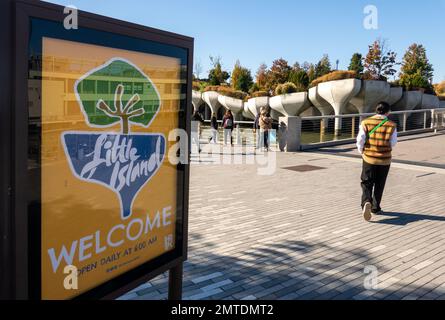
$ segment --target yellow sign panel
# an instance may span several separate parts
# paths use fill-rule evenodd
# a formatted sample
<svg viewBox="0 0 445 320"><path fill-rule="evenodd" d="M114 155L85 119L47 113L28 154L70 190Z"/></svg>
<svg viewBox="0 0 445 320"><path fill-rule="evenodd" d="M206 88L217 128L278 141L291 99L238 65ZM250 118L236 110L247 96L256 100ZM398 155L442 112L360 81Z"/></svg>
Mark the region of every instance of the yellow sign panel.
<svg viewBox="0 0 445 320"><path fill-rule="evenodd" d="M72 298L101 284L166 252L174 249L175 241L177 174L176 166L168 162L168 151L172 143L167 140L169 132L178 127L178 113L180 100L185 98L181 93L181 75L180 60L173 58L48 38L44 38L42 61L41 197L42 201L41 234L42 299L59 299ZM69 268L65 269L69 265L76 267L78 272L77 290L72 280L67 280Z"/></svg>

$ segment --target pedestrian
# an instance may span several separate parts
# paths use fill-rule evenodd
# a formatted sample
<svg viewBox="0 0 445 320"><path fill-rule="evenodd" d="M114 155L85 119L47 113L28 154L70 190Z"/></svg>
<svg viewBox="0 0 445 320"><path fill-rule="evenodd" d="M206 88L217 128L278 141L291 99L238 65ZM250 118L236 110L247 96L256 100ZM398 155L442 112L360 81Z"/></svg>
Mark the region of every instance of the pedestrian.
<svg viewBox="0 0 445 320"><path fill-rule="evenodd" d="M212 113L211 122L211 132L212 136L209 139L209 143L211 140L213 144L217 144L218 140L218 123L217 118L215 113Z"/></svg>
<svg viewBox="0 0 445 320"><path fill-rule="evenodd" d="M202 117L198 111L195 111L195 112L192 117L191 133L192 143L196 145L199 154L201 152L200 145L201 126L204 122L203 118Z"/></svg>
<svg viewBox="0 0 445 320"><path fill-rule="evenodd" d="M357 146L358 150L362 155L363 161L361 178L362 196L361 203L363 216L366 221L370 221L373 214L382 214L381 203L382 197L391 163L392 155L392 148L397 144L397 128L396 124L388 119L390 108L389 104L385 102L379 102L376 107L376 115L362 121L357 138Z"/></svg>
<svg viewBox="0 0 445 320"><path fill-rule="evenodd" d="M255 149L260 149L263 144L260 132L259 120L261 112L265 108L261 106L260 111L255 117L253 128L253 131L256 135L256 145Z"/></svg>
<svg viewBox="0 0 445 320"><path fill-rule="evenodd" d="M223 118L224 138L224 145L227 145L229 138L230 140L230 145L233 146L232 136L232 132L234 127L234 118L232 114L231 110L227 110Z"/></svg>
<svg viewBox="0 0 445 320"><path fill-rule="evenodd" d="M264 140L264 149L265 151L269 151L269 135L270 131L272 128L272 123L273 121L271 117L270 118L270 113L268 109L263 109L260 114L259 121L260 130L262 137L263 142Z"/></svg>

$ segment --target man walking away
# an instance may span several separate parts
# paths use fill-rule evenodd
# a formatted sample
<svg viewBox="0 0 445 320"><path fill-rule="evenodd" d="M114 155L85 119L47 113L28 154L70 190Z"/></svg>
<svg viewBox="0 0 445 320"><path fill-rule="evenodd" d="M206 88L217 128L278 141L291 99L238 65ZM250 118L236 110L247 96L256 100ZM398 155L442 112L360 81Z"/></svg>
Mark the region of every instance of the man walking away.
<svg viewBox="0 0 445 320"><path fill-rule="evenodd" d="M397 144L397 128L396 124L388 119L390 108L389 104L385 102L380 102L376 107L376 115L362 121L357 139L357 144L358 151L362 154L363 164L361 177L362 197L361 203L363 216L366 221L370 221L373 214L379 214L382 210L380 206L384 189L392 158L392 148Z"/></svg>

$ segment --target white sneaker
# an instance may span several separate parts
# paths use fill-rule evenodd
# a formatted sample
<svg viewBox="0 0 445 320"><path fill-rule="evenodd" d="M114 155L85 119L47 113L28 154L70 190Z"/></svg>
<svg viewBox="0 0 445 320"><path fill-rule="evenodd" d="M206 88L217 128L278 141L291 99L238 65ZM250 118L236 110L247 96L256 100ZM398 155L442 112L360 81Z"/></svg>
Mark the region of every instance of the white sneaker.
<svg viewBox="0 0 445 320"><path fill-rule="evenodd" d="M372 206L370 202L366 202L364 206L363 207L362 214L363 212L363 217L365 220L366 221L370 221L372 217L371 209L371 205Z"/></svg>

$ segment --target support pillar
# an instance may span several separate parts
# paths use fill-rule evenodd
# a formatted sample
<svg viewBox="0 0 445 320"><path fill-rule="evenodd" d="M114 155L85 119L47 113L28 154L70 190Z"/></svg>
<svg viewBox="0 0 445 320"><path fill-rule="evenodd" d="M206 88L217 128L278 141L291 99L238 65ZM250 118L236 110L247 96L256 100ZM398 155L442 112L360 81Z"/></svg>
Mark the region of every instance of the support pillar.
<svg viewBox="0 0 445 320"><path fill-rule="evenodd" d="M320 142L324 142L325 138L325 134L327 126L328 120L329 119L323 118L320 122Z"/></svg>
<svg viewBox="0 0 445 320"><path fill-rule="evenodd" d="M236 127L236 144L238 145L242 145L241 132L239 125L239 123Z"/></svg>
<svg viewBox="0 0 445 320"><path fill-rule="evenodd" d="M279 128L281 135L279 143L279 147L281 151L288 152L296 152L301 150L301 136L302 122L300 116L293 116L291 117L279 117Z"/></svg>
<svg viewBox="0 0 445 320"><path fill-rule="evenodd" d="M342 132L342 118L338 117L336 117L335 120L334 135L337 136L341 136Z"/></svg>
<svg viewBox="0 0 445 320"><path fill-rule="evenodd" d="M351 130L351 137L354 138L355 138L355 126L356 118L354 117L352 117Z"/></svg>

